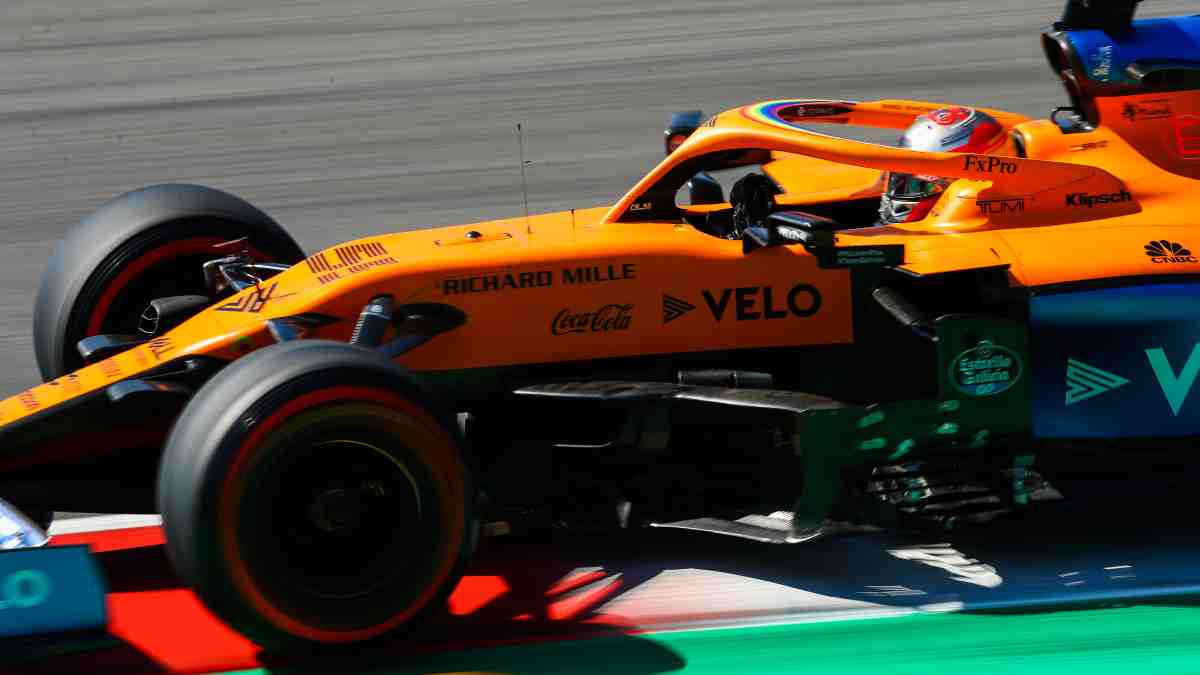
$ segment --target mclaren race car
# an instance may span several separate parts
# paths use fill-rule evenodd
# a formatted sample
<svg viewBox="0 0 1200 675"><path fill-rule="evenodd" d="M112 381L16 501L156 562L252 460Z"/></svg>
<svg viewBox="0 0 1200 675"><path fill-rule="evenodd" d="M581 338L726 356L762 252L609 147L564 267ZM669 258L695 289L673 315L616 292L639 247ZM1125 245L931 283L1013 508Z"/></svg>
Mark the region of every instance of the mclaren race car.
<svg viewBox="0 0 1200 675"><path fill-rule="evenodd" d="M1132 3L1074 3L1043 40L1049 61L1071 94L1072 109L1031 122L1001 113L1019 151L1011 155L924 152L821 135L806 128L819 122L901 128L939 104L899 101L868 103L780 100L742 106L711 117L613 205L599 208L368 237L308 255L268 215L230 194L191 185L156 185L112 199L68 232L49 263L36 300L33 337L44 383L0 402L0 495L34 516L60 510L162 513L169 557L216 615L262 644L341 643L370 639L415 624L450 592L481 530L655 526L716 532L766 542L804 542L847 523L877 527L977 521L1070 491L1071 467L1087 466L1087 485L1152 465L1193 444L1200 429L1200 400L1190 394L1199 373L1200 218L1192 202L1200 180L1200 17L1132 21ZM830 203L865 198L883 170L954 179L925 218L886 226L841 222ZM774 191L759 179L705 203L687 203L684 185L699 173L758 167L778 179Z"/></svg>

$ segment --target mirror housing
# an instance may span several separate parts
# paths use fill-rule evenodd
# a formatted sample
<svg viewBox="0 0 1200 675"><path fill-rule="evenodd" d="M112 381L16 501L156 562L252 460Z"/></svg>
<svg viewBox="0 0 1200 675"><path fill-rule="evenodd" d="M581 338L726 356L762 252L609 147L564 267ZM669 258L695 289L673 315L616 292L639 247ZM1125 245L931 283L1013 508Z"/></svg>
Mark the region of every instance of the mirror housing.
<svg viewBox="0 0 1200 675"><path fill-rule="evenodd" d="M749 254L757 249L797 244L802 245L807 252L817 258L819 268L828 269L874 266L893 267L904 263L904 246L900 244L888 244L861 246L837 246L835 230L839 228L838 224L829 219L802 212L772 212L761 224L742 228L743 254Z"/></svg>
<svg viewBox="0 0 1200 675"><path fill-rule="evenodd" d="M664 143L665 155L669 155L699 127L703 116L701 110L691 110L673 113L664 134Z"/></svg>
<svg viewBox="0 0 1200 675"><path fill-rule="evenodd" d="M801 212L776 212L768 215L761 225L750 226L743 229L743 253L748 254L756 249L798 244L802 245L809 251L821 248L832 248L834 242L833 231L837 224L832 220Z"/></svg>
<svg viewBox="0 0 1200 675"><path fill-rule="evenodd" d="M689 199L692 205L719 204L724 203L725 199L721 184L707 172L699 172L688 181Z"/></svg>

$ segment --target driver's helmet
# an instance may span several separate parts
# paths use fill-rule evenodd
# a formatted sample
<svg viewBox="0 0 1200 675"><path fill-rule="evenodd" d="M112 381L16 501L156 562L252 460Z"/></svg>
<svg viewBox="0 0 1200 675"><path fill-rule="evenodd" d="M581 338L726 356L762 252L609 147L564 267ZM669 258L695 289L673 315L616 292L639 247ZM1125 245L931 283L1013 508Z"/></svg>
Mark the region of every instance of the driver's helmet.
<svg viewBox="0 0 1200 675"><path fill-rule="evenodd" d="M901 137L898 146L923 151L954 152L985 154L1015 154L1015 149L1003 126L992 115L967 107L949 107L918 116ZM895 223L916 221L924 218L953 179L934 176L889 172L885 175L886 187L880 206L880 218L883 223Z"/></svg>

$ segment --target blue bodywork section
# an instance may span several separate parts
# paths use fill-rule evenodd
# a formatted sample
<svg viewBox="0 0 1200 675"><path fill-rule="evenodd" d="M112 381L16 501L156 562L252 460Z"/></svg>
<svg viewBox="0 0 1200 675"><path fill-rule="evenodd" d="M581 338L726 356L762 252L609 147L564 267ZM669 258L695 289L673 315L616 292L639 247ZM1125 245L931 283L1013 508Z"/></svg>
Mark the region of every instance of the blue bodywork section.
<svg viewBox="0 0 1200 675"><path fill-rule="evenodd" d="M1077 30L1066 33L1079 56L1088 77L1095 81L1110 84L1134 84L1125 72L1126 66L1135 61L1183 62L1200 63L1200 15L1138 20L1133 23L1133 30L1115 37L1102 30Z"/></svg>
<svg viewBox="0 0 1200 675"><path fill-rule="evenodd" d="M1033 387L1033 432L1037 438L1104 438L1200 435L1200 392L1193 391L1200 374L1200 283L1172 283L1132 286L1037 296L1031 299L1030 314Z"/></svg>
<svg viewBox="0 0 1200 675"><path fill-rule="evenodd" d="M85 545L12 550L0 552L0 637L24 636L71 631L104 631L107 625L106 604L106 587L98 565Z"/></svg>

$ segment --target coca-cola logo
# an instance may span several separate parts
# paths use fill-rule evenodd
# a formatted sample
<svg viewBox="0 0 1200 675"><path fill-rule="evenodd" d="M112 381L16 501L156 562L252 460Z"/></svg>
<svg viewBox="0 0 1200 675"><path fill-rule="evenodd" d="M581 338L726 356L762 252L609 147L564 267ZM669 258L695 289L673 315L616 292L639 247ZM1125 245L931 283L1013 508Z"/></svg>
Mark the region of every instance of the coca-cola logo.
<svg viewBox="0 0 1200 675"><path fill-rule="evenodd" d="M563 309L556 314L551 325L551 333L556 336L579 333L592 333L628 330L631 323L633 304L609 304L601 307L597 310L589 312L578 312L570 308Z"/></svg>

